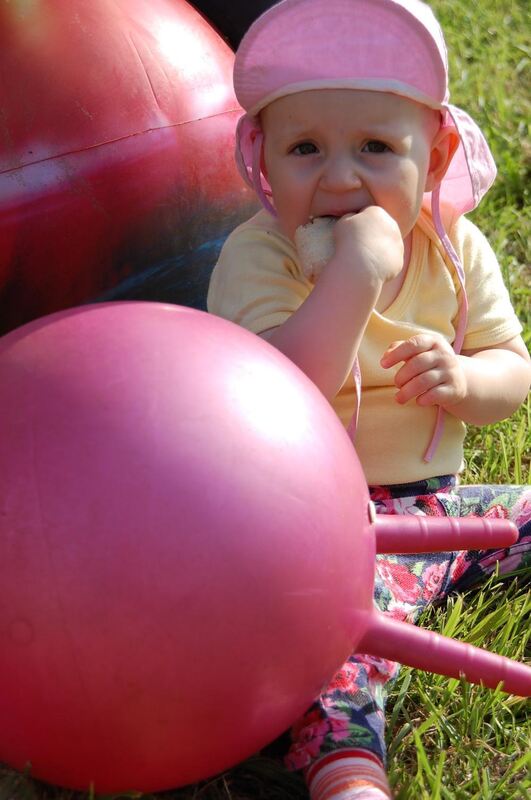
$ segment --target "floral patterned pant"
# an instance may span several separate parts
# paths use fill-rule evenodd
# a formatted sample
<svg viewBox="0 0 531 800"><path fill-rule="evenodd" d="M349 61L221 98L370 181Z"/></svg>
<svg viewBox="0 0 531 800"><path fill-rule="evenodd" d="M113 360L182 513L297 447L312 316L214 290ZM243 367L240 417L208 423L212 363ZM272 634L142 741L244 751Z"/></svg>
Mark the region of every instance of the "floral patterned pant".
<svg viewBox="0 0 531 800"><path fill-rule="evenodd" d="M417 555L377 555L375 585L375 603L382 610L399 619L414 622L429 603L441 601L450 594L476 586L498 568L500 575L531 565L531 488L515 486L459 486L454 476L445 476L415 483L370 488L371 497L379 514L413 514L460 517L467 516L510 518L519 529L519 539L511 548L479 551L463 551ZM291 746L285 760L289 769L305 769L317 758L340 748L363 748L371 751L385 762L384 713L387 686L398 674L399 664L366 655L352 655L335 676L327 689L291 731Z"/></svg>

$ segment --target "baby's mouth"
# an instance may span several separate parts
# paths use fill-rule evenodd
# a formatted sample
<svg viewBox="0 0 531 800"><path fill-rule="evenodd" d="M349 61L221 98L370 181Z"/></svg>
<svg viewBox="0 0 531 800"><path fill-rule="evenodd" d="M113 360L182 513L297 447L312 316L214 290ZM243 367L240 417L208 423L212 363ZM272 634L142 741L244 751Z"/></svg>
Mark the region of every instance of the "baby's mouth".
<svg viewBox="0 0 531 800"><path fill-rule="evenodd" d="M310 215L307 224L312 224L318 220L336 220L340 218L340 215L330 214L323 214L321 215Z"/></svg>
<svg viewBox="0 0 531 800"><path fill-rule="evenodd" d="M338 211L334 210L324 214L310 216L309 222L312 222L316 219L327 219L331 220L333 219L337 220L347 215L354 215L359 213L364 209L360 208L361 209L351 209L342 211Z"/></svg>

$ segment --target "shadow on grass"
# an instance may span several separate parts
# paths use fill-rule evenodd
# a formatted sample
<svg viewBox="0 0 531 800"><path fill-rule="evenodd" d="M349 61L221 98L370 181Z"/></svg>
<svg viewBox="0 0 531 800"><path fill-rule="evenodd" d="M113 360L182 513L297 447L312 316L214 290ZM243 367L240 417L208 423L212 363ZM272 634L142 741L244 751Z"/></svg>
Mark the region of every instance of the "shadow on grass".
<svg viewBox="0 0 531 800"><path fill-rule="evenodd" d="M120 798L137 798L142 797L146 800L213 800L308 800L308 793L302 776L286 771L280 761L266 756L255 756L221 775L196 785L153 795L130 794L99 796L103 800L116 800ZM74 792L47 785L4 767L0 767L0 800L91 800L91 793Z"/></svg>

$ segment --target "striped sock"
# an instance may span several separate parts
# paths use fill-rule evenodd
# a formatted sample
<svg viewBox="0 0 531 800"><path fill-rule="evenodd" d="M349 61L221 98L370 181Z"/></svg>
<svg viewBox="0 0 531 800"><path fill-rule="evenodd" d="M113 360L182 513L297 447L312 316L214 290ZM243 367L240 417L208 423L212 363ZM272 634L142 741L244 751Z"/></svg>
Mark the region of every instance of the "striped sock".
<svg viewBox="0 0 531 800"><path fill-rule="evenodd" d="M371 751L355 749L341 749L322 758L309 769L306 775L306 779L309 789L311 800L390 800L391 796L389 787L384 769L379 759Z"/></svg>

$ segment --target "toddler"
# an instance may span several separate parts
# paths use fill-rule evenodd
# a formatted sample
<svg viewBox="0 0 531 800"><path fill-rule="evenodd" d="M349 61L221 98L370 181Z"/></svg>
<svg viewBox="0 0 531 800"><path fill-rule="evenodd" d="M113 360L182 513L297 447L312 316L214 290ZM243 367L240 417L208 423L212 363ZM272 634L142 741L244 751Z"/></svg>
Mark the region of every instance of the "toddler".
<svg viewBox="0 0 531 800"><path fill-rule="evenodd" d="M458 476L463 467L465 423L483 425L510 416L526 397L530 380L529 357L494 254L479 230L462 215L476 206L494 179L495 169L490 151L478 127L465 112L449 103L446 51L442 32L429 7L418 0L284 0L264 13L248 30L235 56L234 83L238 100L246 111L237 128L236 159L244 180L255 189L265 208L229 235L213 273L208 296L208 309L262 336L297 364L327 397L352 436L378 513L502 516L516 521L520 541L508 550L377 557L375 601L388 614L412 621L429 602L473 585L496 568L505 573L529 558L531 497L525 487L460 486ZM350 658L306 715L293 726L287 766L304 771L312 800L380 799L391 797L385 774L383 709L387 683L396 675L398 665L357 653ZM312 241L328 231L327 243Z"/></svg>

